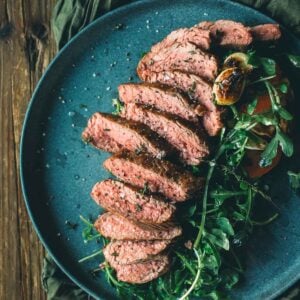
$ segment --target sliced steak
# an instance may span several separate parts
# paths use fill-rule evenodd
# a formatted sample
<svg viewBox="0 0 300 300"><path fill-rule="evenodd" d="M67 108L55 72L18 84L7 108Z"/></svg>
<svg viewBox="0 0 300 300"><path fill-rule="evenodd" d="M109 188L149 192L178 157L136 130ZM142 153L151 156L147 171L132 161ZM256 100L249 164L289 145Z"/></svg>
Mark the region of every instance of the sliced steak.
<svg viewBox="0 0 300 300"><path fill-rule="evenodd" d="M175 211L175 206L163 200L164 198L154 195L148 195L142 190L112 179L108 179L96 184L93 188L91 195L94 200L106 210L120 214L125 217L145 223L163 223L171 220Z"/></svg>
<svg viewBox="0 0 300 300"><path fill-rule="evenodd" d="M163 140L154 132L148 127L143 124L132 121L129 121L123 118L109 114L96 112L89 120L88 124L82 135L82 139L90 143L97 148L113 153L115 153L125 149L131 151L144 151L149 153L153 156L159 158L164 158L170 149L164 140Z"/></svg>
<svg viewBox="0 0 300 300"><path fill-rule="evenodd" d="M203 123L205 128L209 135L214 136L218 134L220 130L223 126L221 119L221 109L214 104L213 99L212 89L212 85L208 83L198 76L179 71L164 71L157 73L153 72L147 79L148 81L153 83L157 82L181 89L181 90L190 95L190 97L198 101L201 105L199 108L200 110L198 114L202 116L204 112ZM207 112L203 111L203 106Z"/></svg>
<svg viewBox="0 0 300 300"><path fill-rule="evenodd" d="M130 120L141 122L150 127L154 131L164 138L179 151L182 160L191 165L198 165L209 153L208 147L205 140L205 136L202 131L196 128L189 123L178 117L168 113L159 111L154 108L144 106L140 104L128 103L122 113L124 117Z"/></svg>
<svg viewBox="0 0 300 300"><path fill-rule="evenodd" d="M114 175L124 181L140 188L146 188L150 191L156 193L160 193L164 195L169 199L176 202L184 201L190 198L200 191L204 182L203 178L193 176L190 172L186 171L180 167L173 164L171 162L155 159L145 154L137 154L126 152L122 153L118 153L104 161L104 167Z"/></svg>
<svg viewBox="0 0 300 300"><path fill-rule="evenodd" d="M251 34L248 28L241 23L230 20L219 20L215 22L211 22L203 21L194 27L210 31L213 39L217 44L223 47L231 48L236 49L243 49L247 47L251 44L253 39Z"/></svg>
<svg viewBox="0 0 300 300"><path fill-rule="evenodd" d="M119 91L119 96L122 102L127 103L138 103L154 107L162 111L168 112L178 116L182 118L193 122L198 123L199 121L197 114L197 109L200 110L196 103L192 101L187 97L180 93L178 89L169 87L165 85L144 83L126 83L128 84L123 84L118 87Z"/></svg>
<svg viewBox="0 0 300 300"><path fill-rule="evenodd" d="M137 72L139 76L142 80L146 81L152 72L159 72L167 70L179 70L195 74L201 77L205 78L209 80L214 80L217 74L218 70L218 66L217 59L211 54L206 53L201 50L193 44L187 42L185 43L175 43L171 46L163 49L157 53L151 51L143 57L139 63L137 68Z"/></svg>
<svg viewBox="0 0 300 300"><path fill-rule="evenodd" d="M171 241L169 240L140 241L134 241L126 240L124 241L112 241L103 249L103 253L106 260L110 265L110 266L114 268L119 265L125 265L148 260L162 252L170 245Z"/></svg>
<svg viewBox="0 0 300 300"><path fill-rule="evenodd" d="M151 48L151 52L157 53L166 48L171 46L175 43L182 43L189 42L204 50L208 50L210 47L211 42L210 31L208 30L203 29L195 27L191 27L193 28L181 28L177 30L173 31L165 38L160 42L156 44Z"/></svg>
<svg viewBox="0 0 300 300"><path fill-rule="evenodd" d="M163 227L147 227L142 224L135 223L122 216L108 212L101 215L96 221L94 225L95 229L99 231L104 237L109 238L115 240L171 240L181 235L182 233L182 228L179 226L171 225Z"/></svg>
<svg viewBox="0 0 300 300"><path fill-rule="evenodd" d="M272 41L280 39L281 35L281 31L279 25L277 24L264 24L256 26L255 26L249 29L253 37L256 41Z"/></svg>
<svg viewBox="0 0 300 300"><path fill-rule="evenodd" d="M140 284L148 282L154 280L168 271L170 266L170 261L168 255L159 255L150 260L143 262L133 264L123 265L119 265L115 268L118 280L121 281L133 284Z"/></svg>
<svg viewBox="0 0 300 300"><path fill-rule="evenodd" d="M210 21L204 21L200 22L201 23L195 25L194 27L204 30L209 30L210 32L210 29L214 23Z"/></svg>

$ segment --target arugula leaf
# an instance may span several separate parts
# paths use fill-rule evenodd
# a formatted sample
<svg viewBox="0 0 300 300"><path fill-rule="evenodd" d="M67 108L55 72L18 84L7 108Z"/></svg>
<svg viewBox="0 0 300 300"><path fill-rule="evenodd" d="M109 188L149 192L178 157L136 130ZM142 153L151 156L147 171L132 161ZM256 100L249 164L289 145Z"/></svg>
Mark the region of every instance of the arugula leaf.
<svg viewBox="0 0 300 300"><path fill-rule="evenodd" d="M228 218L224 217L219 217L218 219L217 217L216 223L221 230L227 234L227 235L232 236L234 235L234 230Z"/></svg>
<svg viewBox="0 0 300 300"><path fill-rule="evenodd" d="M112 104L115 109L112 113L112 114L117 115L118 115L123 111L121 110L125 107L124 106L120 101L119 99L112 99Z"/></svg>
<svg viewBox="0 0 300 300"><path fill-rule="evenodd" d="M257 122L262 124L266 126L277 125L278 123L277 119L275 118L273 113L267 112L268 113L259 114L252 117Z"/></svg>
<svg viewBox="0 0 300 300"><path fill-rule="evenodd" d="M287 56L289 60L296 68L300 68L300 56L288 54Z"/></svg>
<svg viewBox="0 0 300 300"><path fill-rule="evenodd" d="M95 230L93 223L86 219L82 216L80 214L80 218L82 222L86 225L83 230L82 232L82 236L84 241L84 243L88 243L90 241L100 237L101 236L100 233Z"/></svg>
<svg viewBox="0 0 300 300"><path fill-rule="evenodd" d="M195 166L190 167L193 168L191 170L194 175L199 175L200 173L200 171L199 167Z"/></svg>
<svg viewBox="0 0 300 300"><path fill-rule="evenodd" d="M250 115L252 115L255 110L256 106L257 106L258 98L255 98L252 102L248 104L247 109L247 113Z"/></svg>
<svg viewBox="0 0 300 300"><path fill-rule="evenodd" d="M207 255L203 258L202 262L205 268L207 268L212 271L212 272L216 274L218 273L219 265L217 260L215 256L213 255Z"/></svg>
<svg viewBox="0 0 300 300"><path fill-rule="evenodd" d="M293 155L294 149L292 141L289 137L280 130L278 128L276 135L278 142L279 140L279 145L280 145L283 152L287 157L291 157Z"/></svg>
<svg viewBox="0 0 300 300"><path fill-rule="evenodd" d="M213 228L212 230L211 228L211 233L207 233L205 234L206 238L208 238L210 242L221 248L228 251L230 247L228 238L227 237L226 233L224 233L221 229Z"/></svg>
<svg viewBox="0 0 300 300"><path fill-rule="evenodd" d="M288 91L288 85L284 82L280 84L279 88L282 93L286 94Z"/></svg>
<svg viewBox="0 0 300 300"><path fill-rule="evenodd" d="M282 107L279 107L277 113L278 111L278 113L282 119L289 121L293 119L293 117L287 110Z"/></svg>
<svg viewBox="0 0 300 300"><path fill-rule="evenodd" d="M279 142L276 136L270 141L270 142L265 149L261 155L261 159L259 163L260 166L262 167L266 167L272 164L273 159L276 157L278 148Z"/></svg>
<svg viewBox="0 0 300 300"><path fill-rule="evenodd" d="M260 57L259 60L262 68L266 74L266 75L271 76L276 74L276 63L273 59L264 57Z"/></svg>
<svg viewBox="0 0 300 300"><path fill-rule="evenodd" d="M226 290L231 290L234 285L236 285L239 280L239 275L236 271L227 269L222 275L222 281Z"/></svg>
<svg viewBox="0 0 300 300"><path fill-rule="evenodd" d="M212 191L211 190L210 197L217 201L219 205L223 203L224 201L224 200L237 196L246 195L247 193L243 191L232 191L221 188L223 187L218 187L218 188Z"/></svg>
<svg viewBox="0 0 300 300"><path fill-rule="evenodd" d="M288 173L287 173L289 177L290 184L292 189L296 191L300 189L300 172L298 173L296 173L292 171L288 171Z"/></svg>

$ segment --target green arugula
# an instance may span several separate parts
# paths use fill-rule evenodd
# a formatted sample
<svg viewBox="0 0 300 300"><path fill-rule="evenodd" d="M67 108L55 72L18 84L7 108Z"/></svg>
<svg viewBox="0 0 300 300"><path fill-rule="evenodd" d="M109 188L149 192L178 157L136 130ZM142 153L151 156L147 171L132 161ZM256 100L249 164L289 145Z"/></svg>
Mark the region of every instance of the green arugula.
<svg viewBox="0 0 300 300"><path fill-rule="evenodd" d="M294 66L297 68L300 68L300 56L295 55L287 54L287 56L289 60L293 65Z"/></svg>
<svg viewBox="0 0 300 300"><path fill-rule="evenodd" d="M124 107L123 103L119 101L121 100L117 99L112 99L112 104L115 109L112 113L112 114L116 115L120 115L120 114L122 111Z"/></svg>
<svg viewBox="0 0 300 300"><path fill-rule="evenodd" d="M288 171L288 173L287 173L289 177L291 188L296 191L299 191L300 187L300 172L298 173L292 171Z"/></svg>
<svg viewBox="0 0 300 300"><path fill-rule="evenodd" d="M245 112L240 112L238 105L230 106L232 117L221 133L217 144L210 160L204 161L202 165L188 168L195 176L205 174L206 180L202 195L197 199L183 204L180 208L180 216L185 234L182 238L174 242L170 250L172 259L170 271L153 281L141 285L129 284L118 281L114 270L109 267L107 263L103 264L103 270L109 283L114 286L122 299L173 300L178 299L182 300L194 297L209 299L227 299L226 295L238 282L243 272L243 268L238 249L245 244L254 227L268 224L277 218L278 212L261 220L254 220L255 208L263 202L274 205L271 198L261 187L262 182L250 180L245 174L243 163L250 148L262 150L260 166L264 167L270 165L277 154L279 147L288 158L293 154L293 145L291 140L282 130L280 126L282 120L288 121L292 120L292 116L281 104L281 95L287 93L289 88L285 82L281 82L278 86L273 86L270 81L276 76L276 63L273 58L261 57L253 51L248 53L250 64L256 68L261 77L251 83L260 90L268 91L271 102L271 110L260 114L254 113L258 103L258 95L246 100L242 97L240 101L248 103ZM91 222L82 218L86 226L83 231L83 236L85 243L101 236L96 233ZM254 130L257 125L272 126L274 130L274 136L266 140L259 136ZM288 172L293 187L300 188L300 174ZM117 115L122 111L122 105L117 99L114 103ZM101 254L99 250L80 261L84 261ZM148 189L146 184L140 193L146 193Z"/></svg>
<svg viewBox="0 0 300 300"><path fill-rule="evenodd" d="M281 105L280 97L275 87L270 83L266 80L265 85L270 97L274 119L275 123L272 125L275 125L276 132L274 136L268 145L265 149L261 156L260 166L265 167L271 165L273 160L276 156L278 151L278 147L280 146L281 150L287 157L292 157L294 149L293 144L291 140L281 129L279 125L279 119L281 118L287 121L293 120L293 116L285 109Z"/></svg>
<svg viewBox="0 0 300 300"><path fill-rule="evenodd" d="M82 238L83 236L84 243L88 243L88 242L98 238L101 236L95 229L93 223L88 220L87 219L80 215L81 222L82 221L85 225L85 226L82 232Z"/></svg>

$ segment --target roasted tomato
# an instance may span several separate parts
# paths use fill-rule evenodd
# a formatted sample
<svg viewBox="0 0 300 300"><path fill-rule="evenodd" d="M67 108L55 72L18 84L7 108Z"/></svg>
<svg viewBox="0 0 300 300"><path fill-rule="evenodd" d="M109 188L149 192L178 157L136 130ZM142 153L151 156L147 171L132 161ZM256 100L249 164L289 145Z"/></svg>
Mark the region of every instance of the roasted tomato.
<svg viewBox="0 0 300 300"><path fill-rule="evenodd" d="M271 165L267 167L261 167L260 168L259 163L261 159L260 156L262 152L263 151L253 150L249 150L246 152L246 156L243 165L244 168L250 178L257 178L262 176L266 174L272 170L279 162L281 158L282 154L281 150L278 148L277 156L274 158Z"/></svg>

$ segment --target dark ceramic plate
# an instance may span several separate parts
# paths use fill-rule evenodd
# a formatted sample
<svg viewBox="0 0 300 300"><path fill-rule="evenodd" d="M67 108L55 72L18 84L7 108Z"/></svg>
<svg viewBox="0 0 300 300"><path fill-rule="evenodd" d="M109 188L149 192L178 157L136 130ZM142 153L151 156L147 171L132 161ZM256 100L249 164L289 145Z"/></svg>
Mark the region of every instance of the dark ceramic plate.
<svg viewBox="0 0 300 300"><path fill-rule="evenodd" d="M213 20L223 18L237 20L251 25L273 21L267 17L249 8L226 1L169 0L139 1L114 11L97 20L78 35L60 52L50 65L38 85L28 108L23 130L21 146L21 176L26 205L34 226L45 247L68 276L81 287L96 298L110 299L116 295L107 284L103 274L96 280L89 275L89 270L96 267L102 258L95 259L81 265L76 261L99 248L96 243L83 244L81 234L82 226L78 215L97 217L101 210L90 198L89 194L94 183L110 176L100 165L109 154L94 150L81 142L81 133L89 116L95 111L112 111L111 99L117 97L117 85L130 79L136 80L135 68L143 52L147 51L152 44L160 40L168 33L175 28L192 25L202 20ZM245 281L235 290L233 297L237 299L272 299L300 277L300 230L299 221L300 209L299 200L288 188L288 180L286 174L287 165L282 164L274 174L272 188L278 197L281 215L272 225L257 231L248 248L248 263ZM285 32L285 45L300 54L300 42ZM72 230L65 224L66 220L80 224L76 230ZM125 26L115 26L121 23Z"/></svg>

